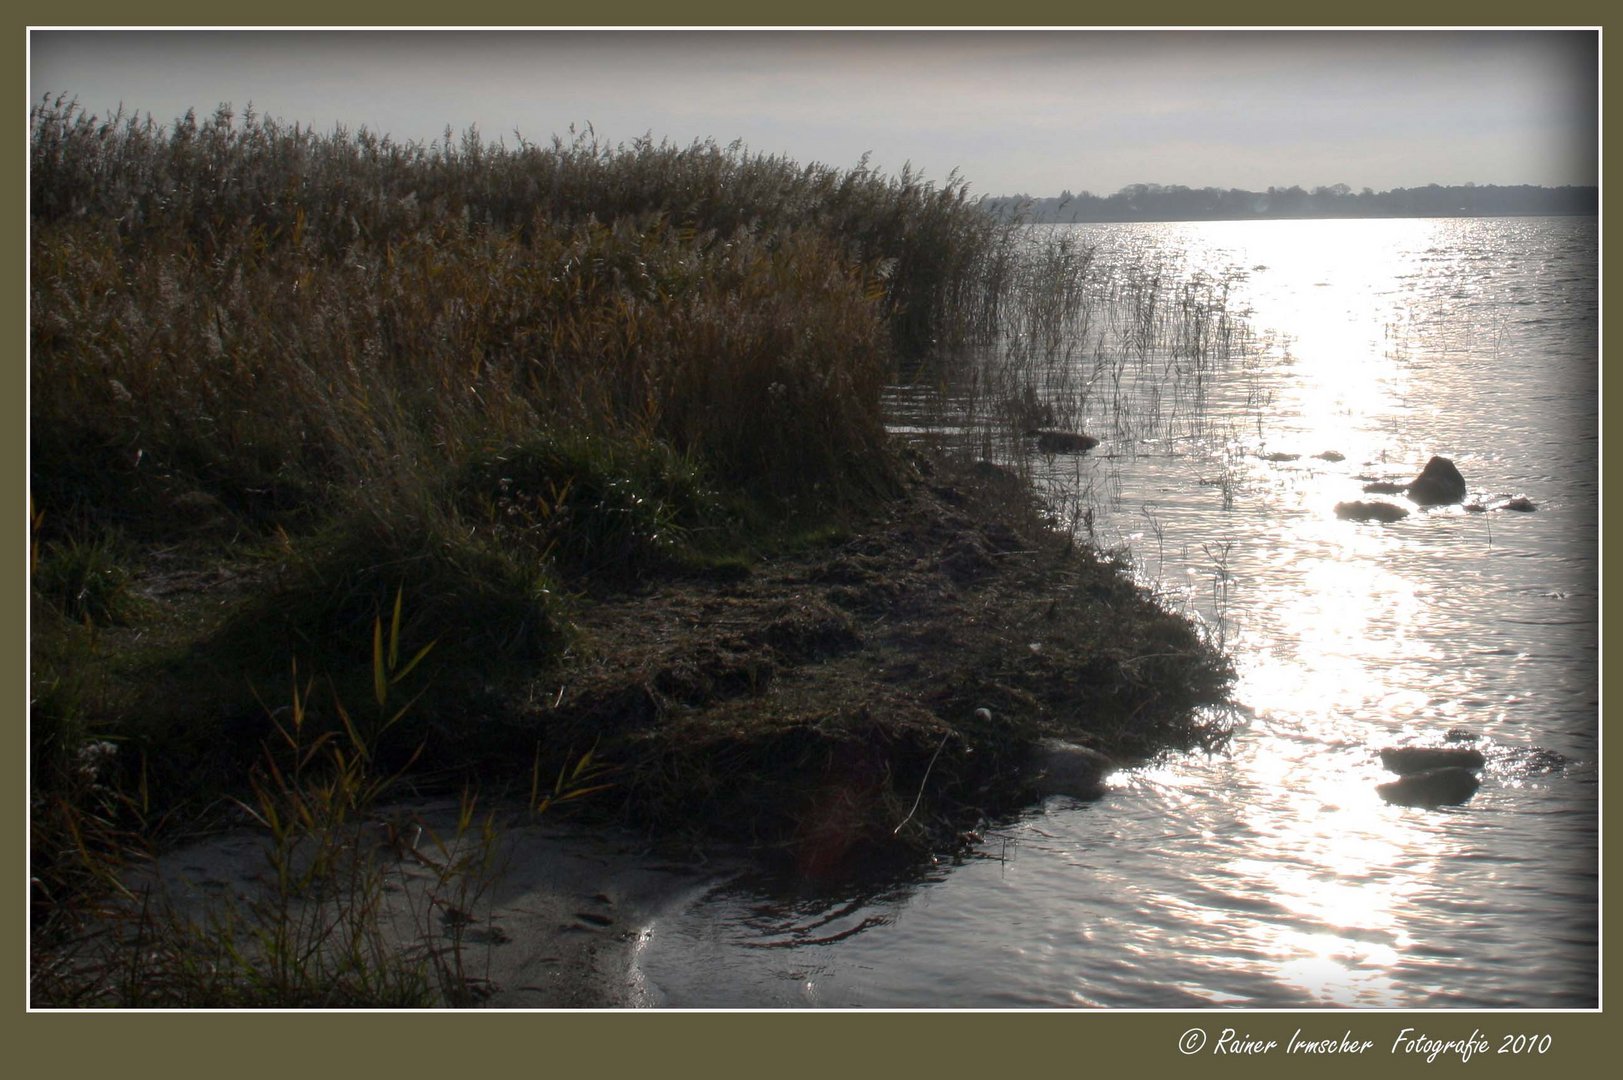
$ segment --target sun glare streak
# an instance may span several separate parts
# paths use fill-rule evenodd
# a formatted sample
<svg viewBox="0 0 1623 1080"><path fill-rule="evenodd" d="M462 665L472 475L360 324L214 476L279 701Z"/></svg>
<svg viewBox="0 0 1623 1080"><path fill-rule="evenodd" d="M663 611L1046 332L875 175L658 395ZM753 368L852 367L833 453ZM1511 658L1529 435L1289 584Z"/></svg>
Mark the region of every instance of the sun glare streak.
<svg viewBox="0 0 1623 1080"><path fill-rule="evenodd" d="M1328 934L1294 934L1280 943L1298 954L1277 969L1276 976L1281 982L1299 987L1325 1005L1380 1007L1393 1005L1403 1000L1401 988L1388 972L1399 962L1399 954L1389 946Z"/></svg>
<svg viewBox="0 0 1623 1080"><path fill-rule="evenodd" d="M1259 324L1291 328L1273 349L1292 371L1271 411L1276 416L1289 417L1289 430L1278 432L1276 438L1301 443L1304 454L1332 449L1356 461L1371 460L1388 448L1380 420L1405 412L1408 376L1394 337L1406 317L1390 284L1420 271L1419 254L1428 248L1435 224L1426 220L1372 222L1356 232L1337 228L1338 222L1294 222L1270 244L1270 262L1247 277L1237 293Z"/></svg>
<svg viewBox="0 0 1623 1080"><path fill-rule="evenodd" d="M1245 939L1235 947L1243 953L1275 958L1274 978L1304 990L1323 1004L1374 1005L1400 1000L1390 973L1411 941L1404 925L1404 910L1438 870L1436 855L1413 856L1404 837L1392 831L1389 810L1373 791L1371 768L1345 755L1289 760L1277 754L1257 756L1250 766L1253 780L1289 794L1284 804L1257 811L1247 818L1250 835L1244 853L1225 862L1223 873L1261 884L1278 914L1267 918L1232 919L1226 911L1212 911L1209 921Z"/></svg>
<svg viewBox="0 0 1623 1080"><path fill-rule="evenodd" d="M1425 614L1420 591L1413 581L1357 550L1374 541L1343 528L1343 550L1322 554L1325 544L1283 546L1275 557L1276 564L1291 568L1282 588L1274 590L1257 605L1281 634L1300 643L1293 656L1284 661L1259 653L1242 668L1239 692L1245 700L1269 701L1278 710L1322 719L1367 704L1385 701L1401 681L1391 677L1413 663L1426 661L1433 651L1416 631Z"/></svg>

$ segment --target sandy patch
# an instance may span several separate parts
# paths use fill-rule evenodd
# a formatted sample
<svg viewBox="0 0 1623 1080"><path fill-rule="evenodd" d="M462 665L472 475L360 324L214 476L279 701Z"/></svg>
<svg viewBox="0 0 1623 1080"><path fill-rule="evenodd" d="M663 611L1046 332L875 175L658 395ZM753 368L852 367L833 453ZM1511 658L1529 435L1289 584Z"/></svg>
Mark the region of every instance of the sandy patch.
<svg viewBox="0 0 1623 1080"><path fill-rule="evenodd" d="M379 919L389 939L408 956L438 955L461 968L475 1001L484 1008L644 1008L653 1002L634 965L635 950L647 939L659 914L694 897L740 869L689 852L673 854L632 835L507 813L497 826L484 875L452 874L446 868L479 851L478 828L459 838L455 803L396 806L352 831L359 862L383 876ZM228 911L245 912L276 894L265 831L239 829L164 854L144 881L178 913L202 925Z"/></svg>

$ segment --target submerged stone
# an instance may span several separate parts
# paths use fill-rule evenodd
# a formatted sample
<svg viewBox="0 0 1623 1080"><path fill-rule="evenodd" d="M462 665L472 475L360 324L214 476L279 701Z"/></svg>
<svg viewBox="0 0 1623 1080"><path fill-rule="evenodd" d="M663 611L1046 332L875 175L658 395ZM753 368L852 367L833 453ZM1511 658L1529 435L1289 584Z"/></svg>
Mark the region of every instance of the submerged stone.
<svg viewBox="0 0 1623 1080"><path fill-rule="evenodd" d="M1408 516L1408 511L1394 504L1376 501L1349 501L1337 503L1335 507L1336 516L1345 520L1395 522Z"/></svg>
<svg viewBox="0 0 1623 1080"><path fill-rule="evenodd" d="M1535 747L1513 754L1509 763L1512 771L1521 776L1537 776L1565 771L1569 759L1558 752L1544 748Z"/></svg>
<svg viewBox="0 0 1623 1080"><path fill-rule="evenodd" d="M1052 430L1039 430L1034 432L1037 448L1047 454L1068 453L1084 453L1098 444L1099 439L1083 433Z"/></svg>
<svg viewBox="0 0 1623 1080"><path fill-rule="evenodd" d="M1483 513L1491 511L1498 511L1533 512L1537 506L1529 499L1524 496L1503 497L1492 503L1484 503L1479 501L1465 504L1464 509L1471 513Z"/></svg>
<svg viewBox="0 0 1623 1080"><path fill-rule="evenodd" d="M1044 739L1037 745L1032 758L1032 785L1040 795L1063 795L1079 799L1094 799L1106 793L1105 778L1116 766L1116 761L1099 751L1057 739Z"/></svg>
<svg viewBox="0 0 1623 1080"><path fill-rule="evenodd" d="M1415 807L1430 807L1461 804L1469 800L1480 787L1480 781L1472 770L1455 766L1448 766L1408 774L1395 781L1378 785L1377 791L1387 803Z"/></svg>

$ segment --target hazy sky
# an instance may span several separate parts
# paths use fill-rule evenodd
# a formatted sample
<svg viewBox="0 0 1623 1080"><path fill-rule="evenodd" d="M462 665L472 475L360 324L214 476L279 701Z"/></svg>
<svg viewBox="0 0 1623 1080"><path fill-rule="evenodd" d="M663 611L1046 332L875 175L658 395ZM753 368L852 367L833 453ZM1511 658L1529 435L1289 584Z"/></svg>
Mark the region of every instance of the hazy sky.
<svg viewBox="0 0 1623 1080"><path fill-rule="evenodd" d="M870 151L873 164L891 173L908 161L936 181L957 167L977 194L1111 193L1132 182L1247 188L1345 183L1356 189L1463 183L1594 184L1598 175L1598 36L1595 32L855 31L84 31L66 29L31 32L31 93L67 93L98 115L122 105L166 122L194 107L201 116L223 102L328 132L337 124L427 143L476 123L488 141L542 140L590 124L606 139L741 140L752 150L848 168Z"/></svg>

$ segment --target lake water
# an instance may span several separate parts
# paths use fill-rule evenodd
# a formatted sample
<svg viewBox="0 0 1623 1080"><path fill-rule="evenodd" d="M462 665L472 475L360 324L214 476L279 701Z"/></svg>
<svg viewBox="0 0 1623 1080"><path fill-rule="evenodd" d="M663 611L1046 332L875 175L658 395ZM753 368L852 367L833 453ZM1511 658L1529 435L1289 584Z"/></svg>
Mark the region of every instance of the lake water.
<svg viewBox="0 0 1623 1080"><path fill-rule="evenodd" d="M1598 1004L1599 627L1598 232L1593 218L1322 221L1067 226L1093 250L1097 281L1196 282L1244 320L1229 345L1193 366L1154 346L1127 360L1101 313L1084 348L1056 354L1073 411L1102 444L1085 458L1035 459L1038 483L1172 606L1200 619L1237 660L1240 727L1222 754L1178 756L1116 776L1112 792L1090 804L1056 798L988 829L978 851L909 879L836 895L788 895L781 884L736 877L659 917L641 944L637 968L653 1002L675 1007L1590 1008ZM1425 810L1389 805L1378 795L1380 746L1441 739L1452 728L1468 732L1489 757L1480 791L1464 806ZM1338 520L1333 508L1372 480L1409 481L1433 453L1452 458L1481 504L1525 494L1536 511L1420 509L1393 525Z"/></svg>

